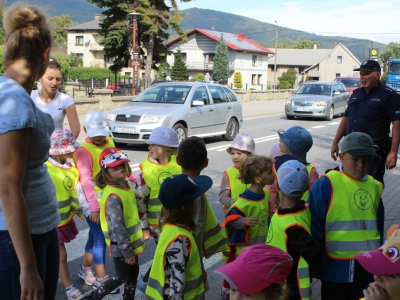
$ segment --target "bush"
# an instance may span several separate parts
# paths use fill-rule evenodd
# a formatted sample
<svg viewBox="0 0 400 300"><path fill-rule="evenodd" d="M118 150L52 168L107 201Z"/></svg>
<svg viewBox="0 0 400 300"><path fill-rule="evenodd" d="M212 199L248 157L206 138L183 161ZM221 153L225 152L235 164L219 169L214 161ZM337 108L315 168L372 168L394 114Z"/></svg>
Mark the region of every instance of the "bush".
<svg viewBox="0 0 400 300"><path fill-rule="evenodd" d="M255 88L251 88L248 90L257 90Z"/></svg>
<svg viewBox="0 0 400 300"><path fill-rule="evenodd" d="M387 78L387 72L384 72L381 77L381 79L380 79L383 84L386 84Z"/></svg>
<svg viewBox="0 0 400 300"><path fill-rule="evenodd" d="M69 78L76 80L76 79L81 80L88 80L93 79L100 80L104 79L109 78L109 69L105 68L89 67L72 67L71 69L70 67L68 74Z"/></svg>
<svg viewBox="0 0 400 300"><path fill-rule="evenodd" d="M201 73L198 73L198 74L192 77L190 81L194 82L199 81L204 81L205 79L205 75Z"/></svg>
<svg viewBox="0 0 400 300"><path fill-rule="evenodd" d="M243 84L242 86L242 77L240 72L235 72L234 75L234 84L235 88L239 88L238 89L242 88Z"/></svg>
<svg viewBox="0 0 400 300"><path fill-rule="evenodd" d="M283 72L281 77L278 78L279 82L280 81L278 85L280 89L280 82L283 81L289 83L291 85L287 88L290 88L295 84L297 75L296 71L292 68L290 68L285 72ZM287 84L286 83L283 85L287 86Z"/></svg>
<svg viewBox="0 0 400 300"><path fill-rule="evenodd" d="M281 81L283 80L279 81L278 85L279 89L290 89L292 87L291 83L287 81Z"/></svg>

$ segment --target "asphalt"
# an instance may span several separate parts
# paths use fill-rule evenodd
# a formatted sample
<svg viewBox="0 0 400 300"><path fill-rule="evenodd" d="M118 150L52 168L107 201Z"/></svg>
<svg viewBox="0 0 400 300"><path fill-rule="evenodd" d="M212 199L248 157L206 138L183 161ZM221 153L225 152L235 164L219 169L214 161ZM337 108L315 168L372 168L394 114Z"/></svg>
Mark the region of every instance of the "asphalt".
<svg viewBox="0 0 400 300"><path fill-rule="evenodd" d="M400 188L399 182L400 174L400 158L398 157L399 163L397 167L391 170L387 171L384 178L385 186L382 197L385 209L385 231L394 224L400 224L400 200L399 202ZM244 119L276 114L284 113L285 100L270 100L266 101L256 101L242 102L243 116ZM320 300L320 281L315 279L314 278L312 286L312 300ZM81 132L77 141L81 142L85 139L85 134L82 127ZM83 125L85 116L83 115L78 115L82 126ZM64 124L67 129L68 127L67 117Z"/></svg>

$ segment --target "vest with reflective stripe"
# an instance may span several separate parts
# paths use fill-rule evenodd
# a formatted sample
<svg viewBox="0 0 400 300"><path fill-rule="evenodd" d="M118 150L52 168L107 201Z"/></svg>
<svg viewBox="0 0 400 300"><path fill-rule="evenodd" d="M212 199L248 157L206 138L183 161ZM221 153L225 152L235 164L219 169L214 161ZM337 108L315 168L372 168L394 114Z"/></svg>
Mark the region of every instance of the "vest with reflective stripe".
<svg viewBox="0 0 400 300"><path fill-rule="evenodd" d="M112 256L110 244L110 233L108 225L106 213L106 209L107 201L110 195L117 195L122 203L123 214L125 225L126 232L129 234L130 239L133 250L136 255L139 254L145 250L145 245L142 233L135 195L131 187L127 188L120 188L108 185L103 189L103 193L100 204L100 220L101 228L103 232L106 242L109 247L110 251L110 256Z"/></svg>
<svg viewBox="0 0 400 300"><path fill-rule="evenodd" d="M78 202L77 196L75 190L77 184L79 179L79 173L76 167L72 166L68 169L59 167L50 162L51 161L46 161L48 172L54 184L56 191L56 198L58 202L58 211L60 215L61 221L58 227L61 227L65 225L70 222L76 213L82 219L82 209Z"/></svg>
<svg viewBox="0 0 400 300"><path fill-rule="evenodd" d="M146 183L150 189L150 196L149 198L147 216L149 225L156 226L158 225L158 218L161 211L162 205L158 197L160 187L165 178L170 177L175 174L181 174L182 172L181 167L177 164L175 155L172 155L169 163L165 164L159 164L151 162L148 155L145 160L141 163L141 167L144 179Z"/></svg>
<svg viewBox="0 0 400 300"><path fill-rule="evenodd" d="M225 239L222 234L220 225L207 198L206 201L206 213L205 228L203 238L203 252L205 257L208 258L215 254L224 250L228 248L226 244Z"/></svg>
<svg viewBox="0 0 400 300"><path fill-rule="evenodd" d="M229 246L236 246L236 256L238 256L244 248L248 247L255 244L264 244L268 233L268 228L269 206L268 202L270 194L269 191L264 188L263 190L265 194L264 198L260 200L251 200L241 197L238 198L229 210L236 208L245 214L246 218L247 217L253 216L259 219L257 226L247 228L245 237L246 241L242 244L228 242ZM225 225L224 230L224 236L228 239L228 230ZM225 219L225 223L228 223L230 219L228 215ZM237 219L237 216L233 217Z"/></svg>
<svg viewBox="0 0 400 300"><path fill-rule="evenodd" d="M308 199L309 193L309 189L307 189L301 198L301 200L307 201ZM310 164L306 165L306 166L308 173L309 177L311 173L312 168L313 169L316 169Z"/></svg>
<svg viewBox="0 0 400 300"><path fill-rule="evenodd" d="M239 169L234 166L224 171L228 179L231 191L231 197L234 201L235 200L239 197L239 195L243 193L249 185L243 184L239 178L238 180L239 173Z"/></svg>
<svg viewBox="0 0 400 300"><path fill-rule="evenodd" d="M283 251L287 252L287 238L286 230L293 226L300 226L311 235L310 225L311 223L311 215L309 210L307 202L305 208L295 213L285 214L279 214L277 210L271 219L266 244L279 248ZM311 300L311 283L309 273L309 266L303 257L300 256L297 268L297 282L301 299Z"/></svg>
<svg viewBox="0 0 400 300"><path fill-rule="evenodd" d="M163 227L161 233L154 256L147 287L145 299L148 300L152 299L159 300L164 300L165 282L165 272L164 268L166 251L170 244L180 236L184 236L188 238L190 242L189 256L185 271L185 279L184 298L185 300L198 299L204 299L204 282L199 253L194 239L192 233L186 229L176 226L177 225L167 223ZM182 262L183 265L186 262Z"/></svg>
<svg viewBox="0 0 400 300"><path fill-rule="evenodd" d="M106 148L111 147L115 147L114 142L110 137L106 137L106 141L104 146L98 146L90 143L85 140L81 145L79 148L84 148L89 154L91 158L92 162L92 179L95 192L99 202L100 202L102 195L102 189L95 185L94 180L96 176L100 171L101 170L100 159L100 155ZM73 158L76 165L76 159L75 152L73 156Z"/></svg>
<svg viewBox="0 0 400 300"><path fill-rule="evenodd" d="M377 226L377 211L383 187L381 183L370 176L364 181L356 180L343 173L333 170L328 173L321 176L327 176L330 182L332 190L329 208L326 216L325 233L325 243L327 255L333 259L340 259L349 260L354 259L354 255L376 249L380 248L380 236Z"/></svg>

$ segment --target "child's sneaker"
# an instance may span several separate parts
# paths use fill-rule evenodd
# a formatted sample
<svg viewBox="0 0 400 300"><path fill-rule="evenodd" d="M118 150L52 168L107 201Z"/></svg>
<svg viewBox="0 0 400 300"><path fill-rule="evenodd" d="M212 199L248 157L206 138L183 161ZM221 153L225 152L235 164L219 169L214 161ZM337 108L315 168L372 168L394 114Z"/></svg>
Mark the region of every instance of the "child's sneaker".
<svg viewBox="0 0 400 300"><path fill-rule="evenodd" d="M81 263L80 268L80 269L78 273L78 276L85 281L86 284L91 286L95 283L96 279L96 278L93 274L91 267L84 267Z"/></svg>
<svg viewBox="0 0 400 300"><path fill-rule="evenodd" d="M70 290L67 293L66 291L67 299L70 300L78 300L84 298L84 295L74 286L72 286Z"/></svg>
<svg viewBox="0 0 400 300"><path fill-rule="evenodd" d="M228 288L222 287L221 292L221 298L224 299L229 299L230 292L230 288Z"/></svg>
<svg viewBox="0 0 400 300"><path fill-rule="evenodd" d="M102 285L102 283L108 280L109 278L109 277L107 274L105 277L100 280L97 277L93 285L93 289L97 289L98 288ZM120 292L120 288L118 287L116 288L112 291L111 290L110 294L115 294Z"/></svg>

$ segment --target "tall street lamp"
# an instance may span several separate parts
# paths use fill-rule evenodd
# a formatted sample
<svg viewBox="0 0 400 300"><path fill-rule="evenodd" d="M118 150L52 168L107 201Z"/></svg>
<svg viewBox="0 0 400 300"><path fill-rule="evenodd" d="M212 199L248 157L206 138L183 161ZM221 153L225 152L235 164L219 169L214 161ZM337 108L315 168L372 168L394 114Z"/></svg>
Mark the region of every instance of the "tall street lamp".
<svg viewBox="0 0 400 300"><path fill-rule="evenodd" d="M132 27L132 55L131 64L130 64L133 69L133 73L132 92L132 96L136 96L136 88L138 85L138 71L141 66L142 63L140 58L139 57L139 48L136 44L136 29L137 19L140 15L140 14L136 12L132 12L127 15L128 21L128 27Z"/></svg>
<svg viewBox="0 0 400 300"><path fill-rule="evenodd" d="M274 69L274 87L276 90L277 84L277 77L276 79L277 73L277 51L278 35L278 23L277 21L273 21L276 23L275 34L276 34L275 39L275 52Z"/></svg>

